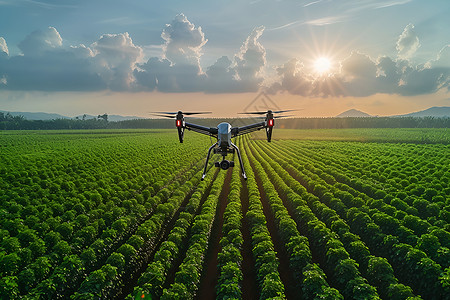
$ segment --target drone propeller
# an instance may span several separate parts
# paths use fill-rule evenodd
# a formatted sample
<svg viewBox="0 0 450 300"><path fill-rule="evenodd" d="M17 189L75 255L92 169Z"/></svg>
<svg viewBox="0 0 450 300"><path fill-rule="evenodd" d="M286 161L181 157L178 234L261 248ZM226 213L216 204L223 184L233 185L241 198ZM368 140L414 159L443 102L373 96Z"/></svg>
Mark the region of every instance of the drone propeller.
<svg viewBox="0 0 450 300"><path fill-rule="evenodd" d="M176 115L165 115L161 114L151 113L151 115L162 117L171 118L176 118Z"/></svg>
<svg viewBox="0 0 450 300"><path fill-rule="evenodd" d="M275 116L272 118L277 119L292 117L295 117L295 115L285 115L281 116ZM259 119L263 120L267 118L263 116L259 116L257 117L252 118L255 119Z"/></svg>
<svg viewBox="0 0 450 300"><path fill-rule="evenodd" d="M274 119L282 118L295 117L294 115L287 115L283 116L274 116Z"/></svg>
<svg viewBox="0 0 450 300"><path fill-rule="evenodd" d="M183 115L187 115L204 114L210 114L213 112L181 112ZM156 112L151 114L158 114L173 115L177 115L179 112Z"/></svg>
<svg viewBox="0 0 450 300"><path fill-rule="evenodd" d="M213 112L188 112L187 113L183 113L184 115L188 115L203 114L210 114Z"/></svg>
<svg viewBox="0 0 450 300"><path fill-rule="evenodd" d="M250 112L242 113L237 113L240 114L252 114L263 115L268 113L269 111L269 110L267 111ZM282 113L294 111L298 111L300 109L297 109L293 110L286 110L272 111L272 113Z"/></svg>

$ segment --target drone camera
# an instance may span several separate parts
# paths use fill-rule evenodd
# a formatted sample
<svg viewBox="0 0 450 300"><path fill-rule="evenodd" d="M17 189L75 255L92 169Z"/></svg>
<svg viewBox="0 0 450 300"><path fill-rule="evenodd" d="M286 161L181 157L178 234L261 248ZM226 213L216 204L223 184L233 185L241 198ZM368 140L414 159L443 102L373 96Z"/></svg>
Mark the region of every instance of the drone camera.
<svg viewBox="0 0 450 300"><path fill-rule="evenodd" d="M220 162L215 162L215 167L219 167L224 170L226 170L231 167L234 167L234 161L223 160Z"/></svg>

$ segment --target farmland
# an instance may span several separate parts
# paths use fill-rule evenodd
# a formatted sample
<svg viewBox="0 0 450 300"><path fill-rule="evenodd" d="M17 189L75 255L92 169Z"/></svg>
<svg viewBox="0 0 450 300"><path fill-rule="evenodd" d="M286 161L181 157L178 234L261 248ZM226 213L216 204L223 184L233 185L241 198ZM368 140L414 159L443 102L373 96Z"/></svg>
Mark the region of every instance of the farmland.
<svg viewBox="0 0 450 300"><path fill-rule="evenodd" d="M213 158L205 181L200 181L206 151L211 143L210 138L188 132L183 144L178 143L176 133L172 130L13 131L0 133L0 299L133 299L143 296L147 299L269 299L450 299L450 133L445 129L277 130L270 145L256 134L235 140L242 152L248 180L243 182L238 165L224 172L213 167Z"/></svg>

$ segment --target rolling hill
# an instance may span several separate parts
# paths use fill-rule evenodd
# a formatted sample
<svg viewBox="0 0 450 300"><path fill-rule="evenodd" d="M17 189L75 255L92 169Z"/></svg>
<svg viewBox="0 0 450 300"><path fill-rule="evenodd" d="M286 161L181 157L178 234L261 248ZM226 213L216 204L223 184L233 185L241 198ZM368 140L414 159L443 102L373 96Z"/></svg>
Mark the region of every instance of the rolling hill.
<svg viewBox="0 0 450 300"><path fill-rule="evenodd" d="M345 111L335 117L343 118L341 117L372 117L372 116L366 113L359 110L353 109L352 109Z"/></svg>

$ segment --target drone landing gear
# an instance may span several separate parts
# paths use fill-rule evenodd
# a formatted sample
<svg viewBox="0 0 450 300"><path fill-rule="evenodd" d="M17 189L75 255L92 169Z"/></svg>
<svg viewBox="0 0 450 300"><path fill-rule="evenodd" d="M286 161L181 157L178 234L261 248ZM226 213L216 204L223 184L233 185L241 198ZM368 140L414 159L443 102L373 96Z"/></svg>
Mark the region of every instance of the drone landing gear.
<svg viewBox="0 0 450 300"><path fill-rule="evenodd" d="M208 151L206 160L203 174L202 175L201 180L203 181L206 175L207 168L209 160L211 150L217 145L217 142L211 146Z"/></svg>
<svg viewBox="0 0 450 300"><path fill-rule="evenodd" d="M232 147L237 151L238 157L240 164L242 172L242 177L243 175L244 180L247 180L247 178L244 168L241 156L239 149L235 144L231 143Z"/></svg>
<svg viewBox="0 0 450 300"><path fill-rule="evenodd" d="M225 159L226 152L223 156L223 160L220 162L215 162L215 167L219 167L224 170L226 170L231 167L234 167L234 161L230 161L226 160ZM232 143L231 142L232 147L237 151L238 156L241 167L242 173L244 180L248 180L244 169L240 152L237 146ZM217 144L217 142L210 147L208 151L203 174L201 180L204 180L206 173L209 160L211 151Z"/></svg>

